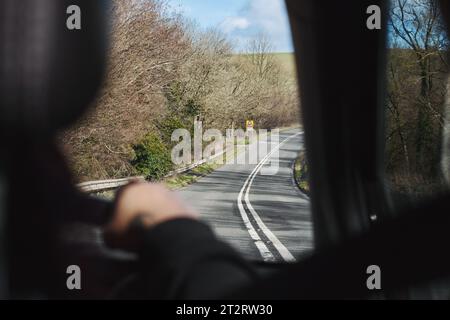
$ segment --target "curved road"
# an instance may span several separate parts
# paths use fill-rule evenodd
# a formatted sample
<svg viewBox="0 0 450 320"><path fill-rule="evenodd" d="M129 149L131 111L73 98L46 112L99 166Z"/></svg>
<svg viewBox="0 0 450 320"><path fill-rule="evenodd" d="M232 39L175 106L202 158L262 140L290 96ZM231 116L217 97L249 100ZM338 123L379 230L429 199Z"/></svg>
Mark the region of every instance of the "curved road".
<svg viewBox="0 0 450 320"><path fill-rule="evenodd" d="M258 165L247 165L229 164L225 165L210 175L201 179L196 183L179 191L180 195L197 210L201 213L202 219L213 227L218 236L229 243L251 260L271 262L294 262L298 257L311 251L313 243L309 201L307 196L301 193L295 185L293 174L293 164L303 147L303 133L298 129L291 129L280 133L279 143L271 143L268 152L265 157L260 157ZM265 170L279 158L279 171L274 175L262 175L260 170ZM244 153L239 154L237 158L248 157L249 146Z"/></svg>

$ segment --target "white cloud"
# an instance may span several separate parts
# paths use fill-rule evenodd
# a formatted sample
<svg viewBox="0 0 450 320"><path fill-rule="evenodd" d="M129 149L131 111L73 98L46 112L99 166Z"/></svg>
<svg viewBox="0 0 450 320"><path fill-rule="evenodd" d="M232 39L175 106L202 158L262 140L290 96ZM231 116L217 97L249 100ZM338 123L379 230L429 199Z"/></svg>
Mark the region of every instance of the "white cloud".
<svg viewBox="0 0 450 320"><path fill-rule="evenodd" d="M286 10L284 0L249 0L238 16L226 18L221 26L222 30L232 39L238 40L240 49L244 48L247 41L257 34L264 33L271 41L275 51L287 51L292 50L291 30L290 29Z"/></svg>
<svg viewBox="0 0 450 320"><path fill-rule="evenodd" d="M251 24L247 18L243 17L227 17L221 25L224 32L227 33L231 33L236 30L244 30L250 27Z"/></svg>

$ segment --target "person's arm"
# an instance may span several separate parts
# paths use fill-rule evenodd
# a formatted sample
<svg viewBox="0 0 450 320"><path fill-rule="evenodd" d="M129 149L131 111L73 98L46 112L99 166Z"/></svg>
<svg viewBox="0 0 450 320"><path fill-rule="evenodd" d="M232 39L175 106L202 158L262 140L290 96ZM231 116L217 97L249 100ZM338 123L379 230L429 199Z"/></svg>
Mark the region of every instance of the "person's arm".
<svg viewBox="0 0 450 320"><path fill-rule="evenodd" d="M127 187L118 194L114 217L106 229L106 240L111 247L136 251L140 254L141 280L146 299L214 299L228 296L233 292L255 280L256 274L249 264L234 250L226 244L218 240L210 228L198 220L198 215L181 202L173 193L158 185L136 184Z"/></svg>

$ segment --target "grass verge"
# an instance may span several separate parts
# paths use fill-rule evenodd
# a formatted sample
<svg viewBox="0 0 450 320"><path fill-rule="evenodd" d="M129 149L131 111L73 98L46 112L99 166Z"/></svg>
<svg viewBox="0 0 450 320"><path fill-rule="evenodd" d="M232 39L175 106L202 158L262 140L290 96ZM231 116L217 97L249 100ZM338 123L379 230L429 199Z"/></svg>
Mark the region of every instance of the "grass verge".
<svg viewBox="0 0 450 320"><path fill-rule="evenodd" d="M297 159L294 166L294 175L296 183L300 190L304 193L308 195L309 195L310 191L310 188L308 180L308 168L306 158L306 156L304 152L302 152Z"/></svg>
<svg viewBox="0 0 450 320"><path fill-rule="evenodd" d="M171 190L177 190L189 186L197 181L201 178L206 176L210 174L220 167L222 165L206 163L192 170L182 174L180 174L166 179L162 182Z"/></svg>

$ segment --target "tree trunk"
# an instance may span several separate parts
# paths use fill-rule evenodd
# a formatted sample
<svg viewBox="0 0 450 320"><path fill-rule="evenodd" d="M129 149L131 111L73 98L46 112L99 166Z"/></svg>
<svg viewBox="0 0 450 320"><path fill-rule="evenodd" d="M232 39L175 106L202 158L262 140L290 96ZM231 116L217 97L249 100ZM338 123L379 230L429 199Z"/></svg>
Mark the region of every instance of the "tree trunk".
<svg viewBox="0 0 450 320"><path fill-rule="evenodd" d="M448 184L450 185L450 76L447 82L447 88L445 108L445 124L443 130L443 135L444 139L442 147L442 171L445 178Z"/></svg>
<svg viewBox="0 0 450 320"><path fill-rule="evenodd" d="M429 102L430 92L430 85L428 67L429 62L429 58L425 58L421 61L419 61L419 65L421 70L421 86L420 97L418 103L417 132L416 130L416 167L419 172L422 167L428 167L425 162L426 160L426 147L430 140L430 130L431 124L430 117L430 113L427 108Z"/></svg>

